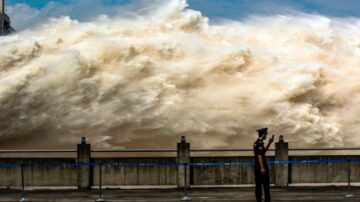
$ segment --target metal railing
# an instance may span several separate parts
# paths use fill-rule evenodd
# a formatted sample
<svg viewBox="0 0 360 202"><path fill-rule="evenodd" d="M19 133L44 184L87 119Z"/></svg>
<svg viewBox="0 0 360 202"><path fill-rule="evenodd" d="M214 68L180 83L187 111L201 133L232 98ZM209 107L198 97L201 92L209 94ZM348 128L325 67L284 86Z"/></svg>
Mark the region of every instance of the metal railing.
<svg viewBox="0 0 360 202"><path fill-rule="evenodd" d="M337 147L333 148L327 147L329 148L289 148L289 151L330 151L328 150L337 151L342 151L349 150L351 151L360 150L360 147Z"/></svg>
<svg viewBox="0 0 360 202"><path fill-rule="evenodd" d="M254 150L252 149L191 149L190 152L251 152ZM273 149L269 149L269 151L276 151Z"/></svg>
<svg viewBox="0 0 360 202"><path fill-rule="evenodd" d="M91 150L91 152L96 152L94 153L102 152L100 153L105 152L103 153L108 152L115 152L113 153L119 152L123 153L124 152L177 152L177 150L175 149L123 149L111 150L98 149L94 150Z"/></svg>
<svg viewBox="0 0 360 202"><path fill-rule="evenodd" d="M86 166L98 166L99 171L98 174L98 197L97 202L102 202L106 200L103 199L102 178L102 172L103 166L161 166L165 166L170 164L148 163L134 163L126 165L127 164L119 163L97 162L87 163L63 164L56 165L58 166L73 166L77 167ZM215 166L213 165L217 163L190 163L185 162L181 163L175 163L175 167L176 166L184 167L184 187L183 196L180 201L191 201L192 199L188 194L188 189L190 188L190 184L188 184L187 174L188 166ZM35 166L33 165L25 164L21 164L11 165L9 164L4 166L19 167L21 168L21 197L20 202L29 201L26 197L25 186L24 169L28 167ZM341 163L347 163L347 192L345 196L347 198L353 198L354 196L351 189L351 159L342 159L335 161ZM283 164L296 163L291 161L285 162L277 161L273 161L272 164ZM233 164L227 163L222 162L221 165L215 165L216 166L228 166ZM237 165L245 165L245 163L253 163L251 164L246 164L251 166L254 162L242 162ZM305 161L301 163L316 163L314 162L305 162ZM321 163L321 160L317 160L316 159L317 163ZM52 165L48 165L44 164L43 166L54 166ZM328 160L323 162L329 162Z"/></svg>
<svg viewBox="0 0 360 202"><path fill-rule="evenodd" d="M254 162L239 162L216 162L194 163L189 162L181 163L178 162L174 163L144 163L134 162L130 163L118 162L94 162L84 163L80 162L74 163L52 164L46 164L42 165L38 164L19 164L21 165L4 164L3 166L21 167L21 197L20 201L28 201L25 197L24 168L30 167L63 166L73 166L79 168L83 166L98 166L99 168L98 176L99 184L99 196L97 201L104 201L102 190L102 167L105 166L175 166L179 167L184 166L184 196L181 200L191 200L191 196L188 196L187 166L197 167L198 166L229 166L252 165ZM343 159L327 160L300 160L272 161L273 164L284 164L307 163L329 163L327 162L347 163L347 182L348 190L345 197L349 198L354 197L351 191L351 162L360 162L360 159L351 159L349 158ZM111 150L107 149L97 149L91 150L91 152L98 153L137 153L160 152L178 152L178 150L169 148L165 149L143 149L115 149ZM7 154L16 153L75 153L79 151L72 149L57 149L52 150L46 149L42 149L38 150L0 150L0 154L3 153ZM331 148L289 148L288 151L356 151L360 151L360 147L335 147ZM252 152L254 149L190 149L190 152ZM275 151L275 149L269 149L269 151Z"/></svg>
<svg viewBox="0 0 360 202"><path fill-rule="evenodd" d="M136 152L140 153L143 152L178 152L176 151L178 150L169 148L165 149L153 149L150 148L146 149L97 149L91 150L91 152L98 153L118 153L116 152L122 153L131 152L129 153ZM33 150L29 149L25 150L17 150L14 149L10 150L0 150L0 153L74 153L78 151L75 149L57 149L53 150L49 149L37 149ZM326 148L289 148L289 151L354 151L359 150L360 152L360 147L336 147L334 148L328 147ZM190 149L190 152L251 152L254 150L252 149ZM270 149L267 151L275 151L275 149Z"/></svg>
<svg viewBox="0 0 360 202"><path fill-rule="evenodd" d="M50 150L44 149L46 150L0 150L0 153L74 153L78 151L73 149L71 150L67 150L63 149L57 150Z"/></svg>

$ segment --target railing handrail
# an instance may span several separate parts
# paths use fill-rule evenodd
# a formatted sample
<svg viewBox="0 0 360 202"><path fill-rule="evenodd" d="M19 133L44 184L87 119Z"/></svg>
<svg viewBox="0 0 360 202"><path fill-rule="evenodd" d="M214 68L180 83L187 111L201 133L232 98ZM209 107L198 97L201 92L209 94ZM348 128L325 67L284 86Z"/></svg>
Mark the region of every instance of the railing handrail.
<svg viewBox="0 0 360 202"><path fill-rule="evenodd" d="M114 150L108 149L97 149L91 150L91 152L98 153L111 153L122 152L120 153L127 152L177 152L177 150L175 149L171 149L167 148L169 149L112 149ZM0 153L73 153L78 151L74 149L69 149L49 150L45 149L37 150L33 150L30 149L26 150L0 150ZM359 150L360 152L360 147L335 147L333 148L330 147L326 148L289 148L289 151L330 151L328 150L335 151L349 151ZM252 149L190 149L190 152L251 152L254 150ZM269 149L269 151L275 151L275 149Z"/></svg>
<svg viewBox="0 0 360 202"><path fill-rule="evenodd" d="M253 151L253 149L190 149L190 152L249 152ZM269 151L274 151L274 149L269 149Z"/></svg>
<svg viewBox="0 0 360 202"><path fill-rule="evenodd" d="M332 148L328 147L330 148L290 148L287 150L292 151L313 151L332 150L336 151L355 150L360 150L360 147L340 147ZM192 149L189 151L194 152L250 152L254 150L252 149ZM267 151L275 151L275 149L270 149Z"/></svg>
<svg viewBox="0 0 360 202"><path fill-rule="evenodd" d="M107 152L177 152L177 150L175 149L122 149L112 150L98 149L94 149L96 150L91 150L91 152L100 152L98 153Z"/></svg>
<svg viewBox="0 0 360 202"><path fill-rule="evenodd" d="M0 150L0 153L60 153L69 152L74 153L78 151L73 149L72 150L68 150L62 149L60 150Z"/></svg>
<svg viewBox="0 0 360 202"><path fill-rule="evenodd" d="M337 147L333 148L329 147L327 148L289 148L289 151L313 151L330 150L340 151L349 150L360 150L360 147Z"/></svg>

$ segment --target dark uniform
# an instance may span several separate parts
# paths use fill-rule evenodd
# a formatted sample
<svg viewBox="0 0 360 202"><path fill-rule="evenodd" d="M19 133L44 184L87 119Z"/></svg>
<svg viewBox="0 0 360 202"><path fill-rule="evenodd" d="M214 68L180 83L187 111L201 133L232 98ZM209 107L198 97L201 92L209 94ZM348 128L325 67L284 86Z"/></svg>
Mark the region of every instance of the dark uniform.
<svg viewBox="0 0 360 202"><path fill-rule="evenodd" d="M254 152L255 168L254 166L255 181L256 185L255 190L256 198L257 202L261 202L262 200L262 186L263 186L265 194L265 202L270 202L271 199L270 194L269 170L268 165L267 166L265 155L266 149L264 145L263 141L258 139L258 140L254 142ZM261 155L263 159L265 168L266 170L265 174L261 174L261 168L259 160L258 155Z"/></svg>

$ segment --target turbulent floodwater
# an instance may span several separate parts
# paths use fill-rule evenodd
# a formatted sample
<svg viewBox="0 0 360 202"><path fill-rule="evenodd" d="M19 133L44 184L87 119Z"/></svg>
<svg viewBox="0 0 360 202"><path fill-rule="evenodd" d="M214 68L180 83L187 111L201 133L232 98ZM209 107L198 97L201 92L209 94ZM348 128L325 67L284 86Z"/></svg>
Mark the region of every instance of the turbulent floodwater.
<svg viewBox="0 0 360 202"><path fill-rule="evenodd" d="M50 20L47 24L0 39L0 144L1 148L28 147L73 147L84 135L97 147L173 147L181 135L186 135L193 147L202 148L235 147L250 147L256 135L255 129L265 126L270 128L270 133L282 134L293 144L304 146L331 146L356 145L359 140L360 122L360 19L333 19L312 15L255 17L242 21L227 21L213 25L199 12L186 8L186 2L177 0L164 5L148 15L131 18L113 18L100 17L95 22L81 23L66 17Z"/></svg>

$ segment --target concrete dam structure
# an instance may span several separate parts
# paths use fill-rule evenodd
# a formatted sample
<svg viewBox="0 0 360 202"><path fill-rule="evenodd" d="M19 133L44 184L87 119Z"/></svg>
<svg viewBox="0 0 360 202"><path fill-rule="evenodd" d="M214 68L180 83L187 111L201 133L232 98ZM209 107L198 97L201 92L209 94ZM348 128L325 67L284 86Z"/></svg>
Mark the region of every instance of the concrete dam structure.
<svg viewBox="0 0 360 202"><path fill-rule="evenodd" d="M5 0L0 0L0 36L3 36L9 34L16 31L15 30L15 29L11 27L11 24L10 19L8 15L6 15L5 10Z"/></svg>
<svg viewBox="0 0 360 202"><path fill-rule="evenodd" d="M186 184L191 187L250 185L254 184L253 167L253 155L225 155L221 153L251 152L251 149L222 149L217 150L191 149L190 144L183 138L177 145L177 149L135 149L113 150L91 150L91 145L84 140L77 146L77 150L0 150L0 188L5 189L10 189L21 187L22 183L27 187L39 188L56 187L62 187L84 189L96 188L101 180L102 186L107 187L164 187L181 188ZM275 150L271 150L274 154L269 156L271 183L278 187L307 184L317 185L346 185L350 182L360 184L360 155L308 155L302 152L321 150L359 150L359 148L317 148L311 149L291 148L284 140L279 140L275 145ZM10 155L21 155L38 152L43 154L56 153L70 153L74 157L42 157L38 155L34 157L15 157ZM135 157L117 156L103 156L110 153L117 154L137 153ZM292 155L288 152L299 151L303 154ZM171 155L158 155L162 153ZM211 152L218 155L210 155ZM150 156L141 154L151 154ZM198 153L206 153L201 155Z"/></svg>

